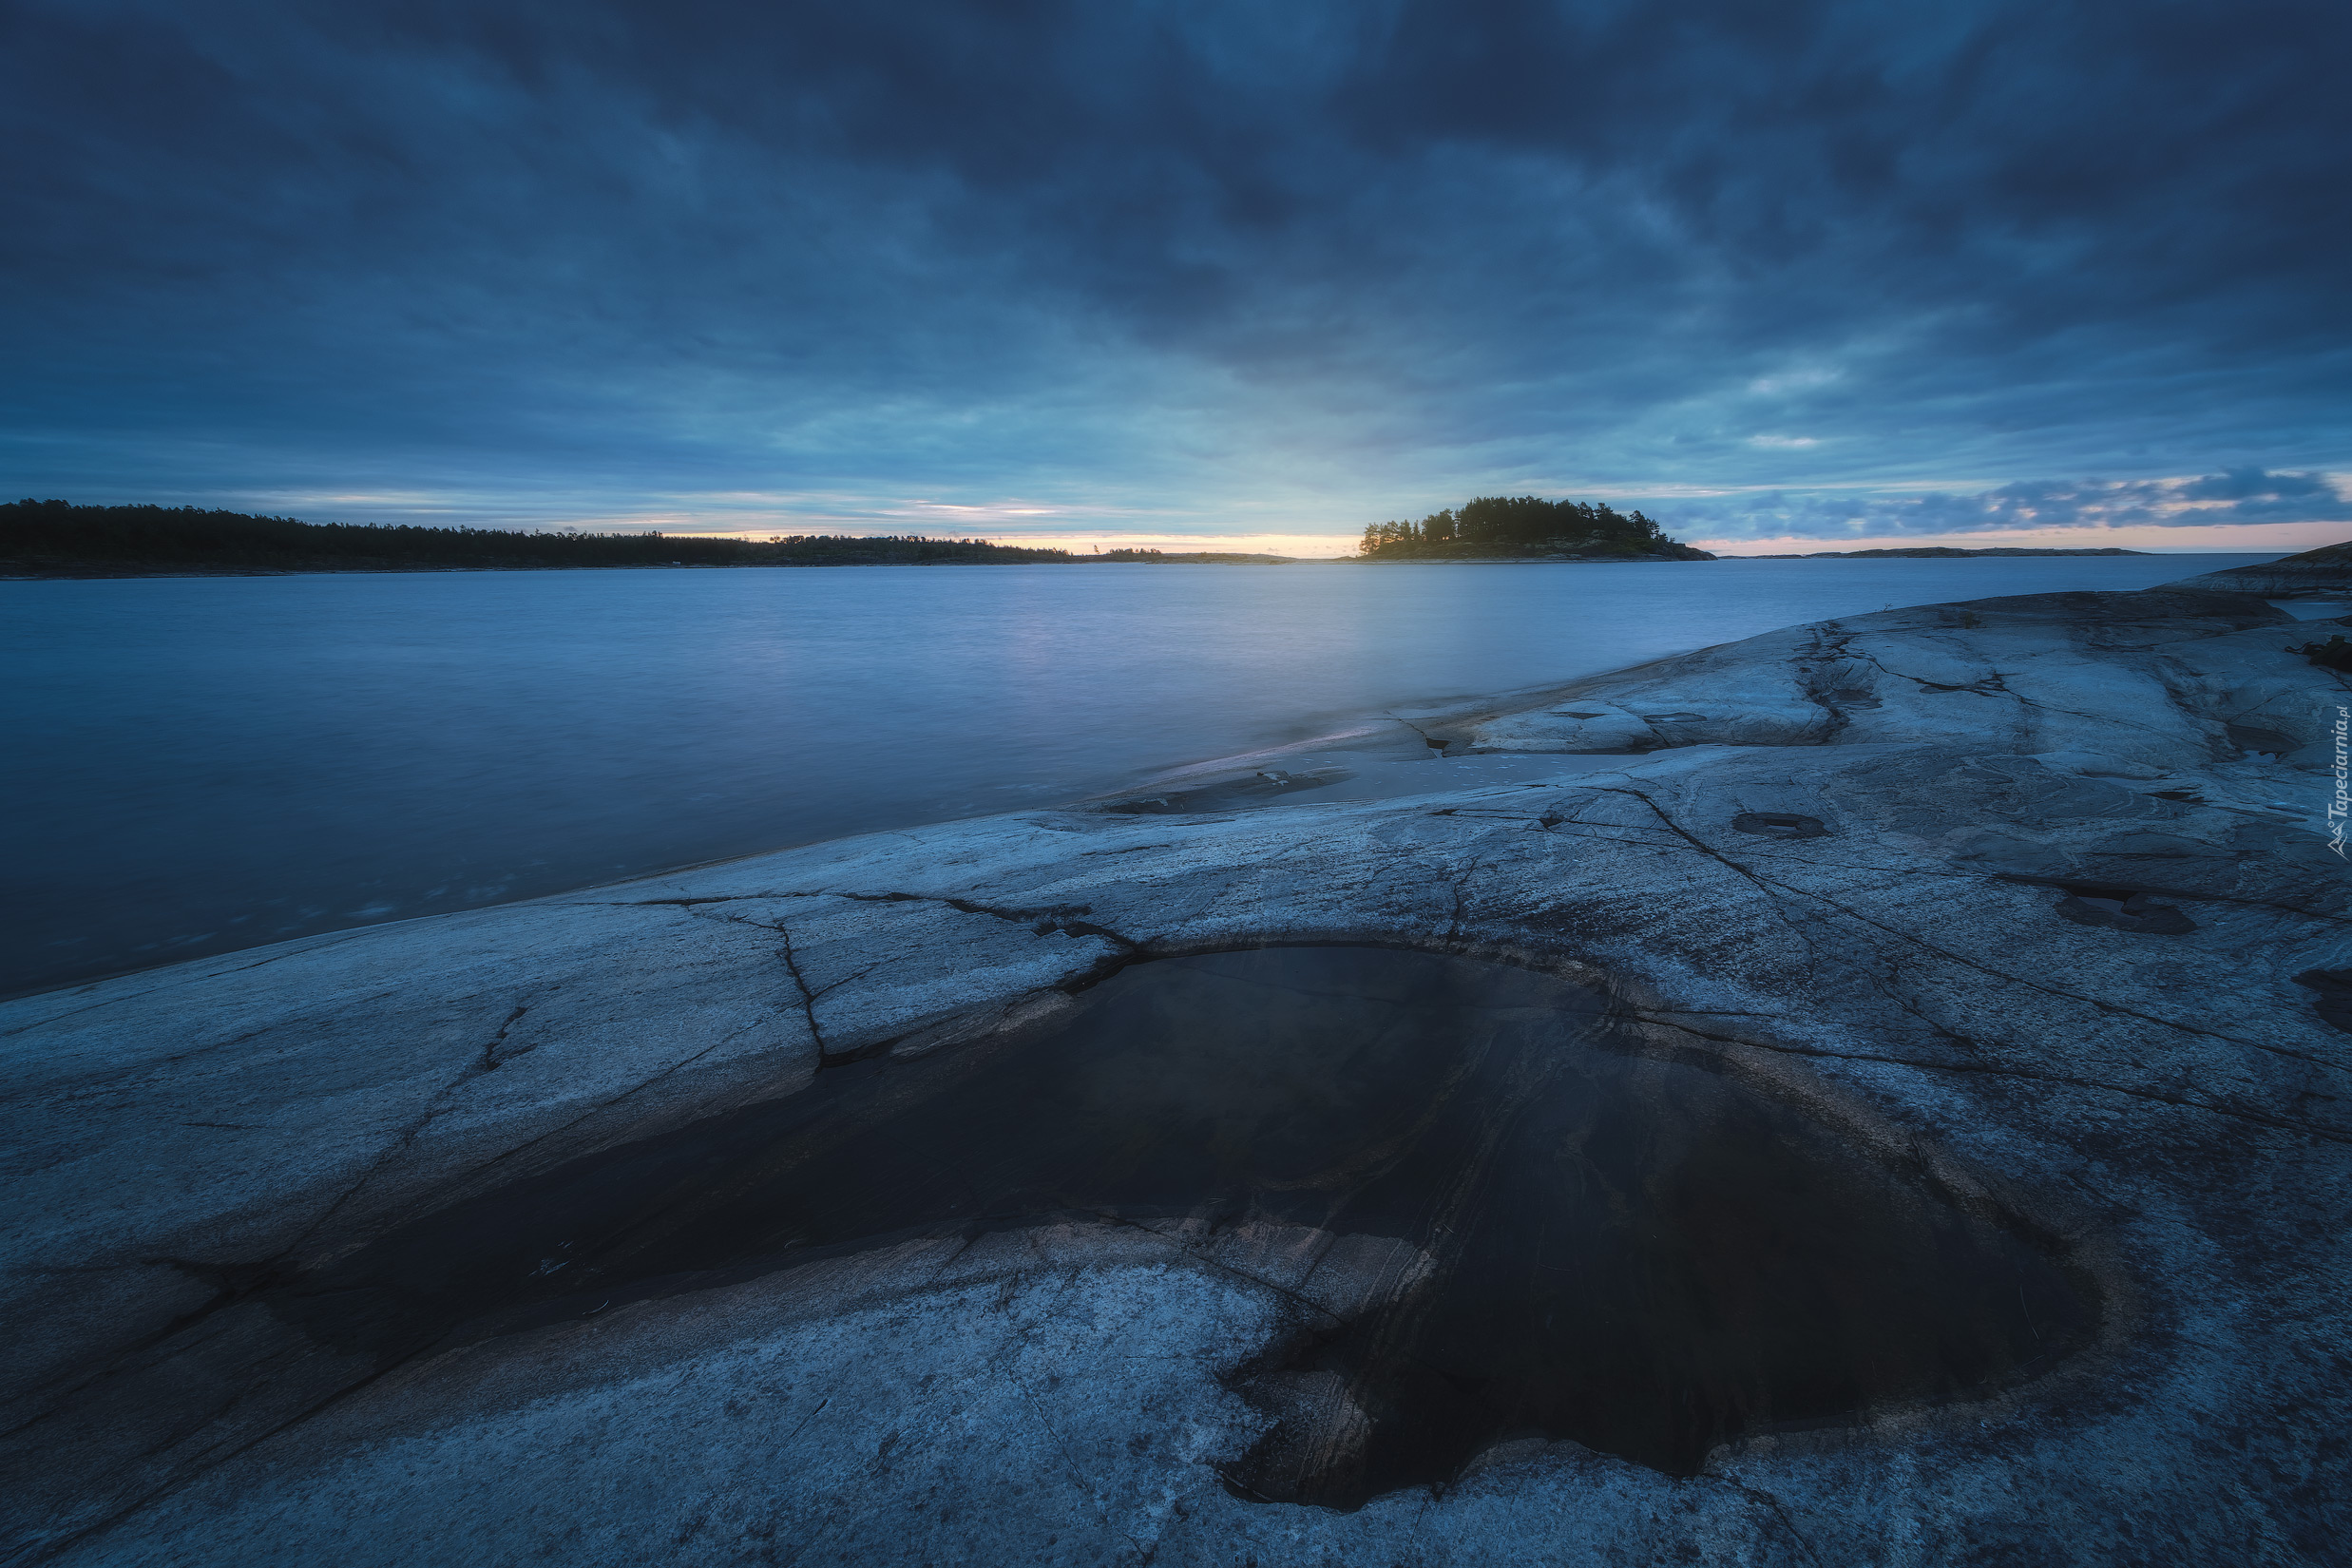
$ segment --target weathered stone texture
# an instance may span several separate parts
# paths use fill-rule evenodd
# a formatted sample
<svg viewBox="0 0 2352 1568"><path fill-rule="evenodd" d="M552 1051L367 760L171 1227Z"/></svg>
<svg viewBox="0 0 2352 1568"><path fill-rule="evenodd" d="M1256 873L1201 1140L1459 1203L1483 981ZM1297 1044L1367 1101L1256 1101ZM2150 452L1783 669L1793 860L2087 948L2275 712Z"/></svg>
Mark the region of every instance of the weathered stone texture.
<svg viewBox="0 0 2352 1568"><path fill-rule="evenodd" d="M2346 680L2281 651L2293 623L2246 597L2155 591L1936 605L1794 629L1582 683L1473 731L1482 747L1645 752L1608 771L1462 791L1432 757L1425 794L1198 814L1041 811L837 842L568 896L258 950L7 1004L7 1102L10 1531L28 1559L79 1563L889 1562L2296 1562L2326 1560L2349 1533L2352 1045L2298 974L2352 967L2346 866L2325 844L2333 727ZM2101 1342L2041 1383L1974 1405L1732 1444L1685 1482L1558 1443L1511 1444L1442 1495L1393 1493L1353 1513L1240 1501L1217 1478L1271 1419L1225 1385L1294 1309L1278 1250L1228 1257L1206 1233L1089 1226L1003 1234L964 1252L926 1242L674 1296L376 1371L293 1343L240 1291L347 1252L409 1214L733 1106L799 1092L832 1062L933 1048L1049 1014L1095 978L1151 955L1330 938L1516 957L1601 976L1652 1043L1791 1095L1873 1147L1949 1173L2065 1240L2105 1292ZM2180 911L2184 930L2083 921L2131 896ZM1733 826L1745 813L1814 818L1826 832L1785 837ZM2284 757L2232 743L2233 723L2291 737Z"/></svg>

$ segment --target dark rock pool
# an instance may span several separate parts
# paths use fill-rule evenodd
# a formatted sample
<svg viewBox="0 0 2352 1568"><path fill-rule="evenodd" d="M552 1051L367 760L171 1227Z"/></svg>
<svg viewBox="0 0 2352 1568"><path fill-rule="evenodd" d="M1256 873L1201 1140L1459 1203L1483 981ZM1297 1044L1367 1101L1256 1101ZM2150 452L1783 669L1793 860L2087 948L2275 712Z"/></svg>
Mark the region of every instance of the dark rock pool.
<svg viewBox="0 0 2352 1568"><path fill-rule="evenodd" d="M1411 1280L1349 1318L1299 1302L1295 1328L1228 1380L1280 1420L1225 1476L1243 1497L1348 1507L1391 1489L1447 1483L1481 1451L1518 1438L1565 1439L1673 1474L1694 1473L1715 1444L1764 1429L1843 1424L1875 1408L1961 1400L2037 1373L2087 1340L2095 1313L2062 1260L1980 1202L1962 1203L1790 1103L1702 1065L1643 1054L1596 989L1531 969L1425 952L1337 946L1272 948L1139 963L1101 983L1046 1026L911 1060L881 1058L826 1071L812 1090L600 1155L424 1217L336 1263L269 1291L279 1312L317 1342L395 1362L424 1351L913 1236L1025 1227L1047 1221L1271 1224L1405 1240L1425 1261Z"/></svg>

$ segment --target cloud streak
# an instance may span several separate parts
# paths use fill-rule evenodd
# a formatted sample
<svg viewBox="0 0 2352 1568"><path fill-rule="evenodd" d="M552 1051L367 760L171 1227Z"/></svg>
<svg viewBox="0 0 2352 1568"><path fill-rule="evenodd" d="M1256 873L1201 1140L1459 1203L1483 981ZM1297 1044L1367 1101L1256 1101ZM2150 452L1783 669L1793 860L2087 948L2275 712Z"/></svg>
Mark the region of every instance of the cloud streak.
<svg viewBox="0 0 2352 1568"><path fill-rule="evenodd" d="M2249 467L2201 477L2117 481L2019 482L1969 493L1930 492L1909 495L1766 494L1655 503L1660 520L1691 533L1725 540L1762 538L1874 539L1916 535L1936 536L2060 529L2187 528L2302 523L2352 523L2352 477L2310 472L2272 472Z"/></svg>

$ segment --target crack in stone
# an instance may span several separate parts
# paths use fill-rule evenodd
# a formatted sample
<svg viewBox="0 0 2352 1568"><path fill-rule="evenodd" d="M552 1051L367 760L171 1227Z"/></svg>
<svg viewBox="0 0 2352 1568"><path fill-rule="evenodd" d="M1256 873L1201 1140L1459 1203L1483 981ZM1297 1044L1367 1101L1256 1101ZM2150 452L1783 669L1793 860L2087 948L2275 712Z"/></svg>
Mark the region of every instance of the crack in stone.
<svg viewBox="0 0 2352 1568"><path fill-rule="evenodd" d="M1878 921L1824 893L1775 881L1721 853L1681 827L1653 798L1635 790L1611 787L1611 793L1625 794L1642 801L1668 827L1699 852L1750 881L1770 898L1775 888L1794 897L1812 900L1894 939L1907 943L1950 963L2046 995L2112 1015L2153 1023L2202 1038L2224 1042L2292 1060L2333 1068L2338 1065L2303 1052L2189 1024L2035 981L1991 966L1941 947L1914 932L1902 930Z"/></svg>
<svg viewBox="0 0 2352 1568"><path fill-rule="evenodd" d="M801 1011L810 1035L816 1047L820 1067L835 1064L837 1058L828 1047L814 1010L820 993L813 989L800 966L789 929L780 922L766 927L777 933L781 943L779 956L798 993Z"/></svg>
<svg viewBox="0 0 2352 1568"><path fill-rule="evenodd" d="M1098 936L1130 952L1140 951L1141 945L1105 926L1075 918L1094 912L1091 904L1055 905L1033 908L1004 908L956 896L894 891L883 893L836 892L829 895L854 901L890 903L920 902L937 903L965 913L984 916L1014 924L1030 924L1038 936L1059 931L1068 936Z"/></svg>
<svg viewBox="0 0 2352 1568"><path fill-rule="evenodd" d="M1453 907L1449 927L1444 939L1448 947L1458 950L1463 945L1466 928L1468 899L1468 885L1475 877L1482 862L1475 858L1451 881Z"/></svg>
<svg viewBox="0 0 2352 1568"><path fill-rule="evenodd" d="M2062 714L2091 722L2138 731L2161 738L2170 738L2155 726L2138 723L2119 715L2089 714L2046 703L2003 687L2004 694L2022 705L2042 712ZM2189 717L2196 717L2191 711Z"/></svg>
<svg viewBox="0 0 2352 1568"><path fill-rule="evenodd" d="M269 1033L282 1024L283 1020L262 1025L232 1038L192 1045L170 1055L143 1060L108 1073L88 1074L60 1079L46 1087L48 1092L82 1091L133 1078L161 1068L175 1066L194 1057L232 1048ZM357 1008L400 993L393 987L358 1000L353 1005Z"/></svg>
<svg viewBox="0 0 2352 1568"><path fill-rule="evenodd" d="M218 1312L244 1298L247 1290L230 1282L233 1272L197 1261L167 1256L138 1259L139 1265L168 1268L212 1285L216 1293L206 1301L119 1348L101 1366L69 1368L14 1397L10 1404L17 1405L47 1404L0 1429L0 1438L11 1438L67 1412L67 1401L124 1371L135 1359L180 1335L196 1330ZM45 1268L26 1272L46 1274L68 1272L103 1273L125 1265L103 1265L73 1269Z"/></svg>
<svg viewBox="0 0 2352 1568"><path fill-rule="evenodd" d="M557 1138L682 1070L731 1042L755 1025L746 1025L730 1032L701 1048L600 1101L575 1117L452 1176L448 1184L453 1188L464 1186L485 1173L552 1138Z"/></svg>
<svg viewBox="0 0 2352 1568"><path fill-rule="evenodd" d="M449 1109L449 1099L474 1079L497 1067L496 1049L515 1022L528 1010L526 1005L515 1008L476 1060L468 1061L434 1096L422 1113L397 1130L390 1146L370 1162L358 1176L316 1218L290 1242L264 1261L264 1267L273 1267L298 1251L367 1188L377 1175L410 1151L427 1127Z"/></svg>
<svg viewBox="0 0 2352 1568"><path fill-rule="evenodd" d="M1130 951L1140 951L1143 945L1110 927L1074 917L1092 913L1092 905L1071 904L1026 908L1000 907L959 896L899 891L862 892L834 889L805 889L785 891L633 901L631 907L655 906L691 907L698 904L793 899L833 898L861 903L935 903L961 912L1032 926L1040 936L1057 931L1073 936L1096 936ZM775 923L743 920L732 916L723 918L767 929L782 930ZM1123 853L1131 851L1100 851L1089 853ZM827 986L813 993L820 997L833 986ZM1136 846L1139 850L1171 846Z"/></svg>
<svg viewBox="0 0 2352 1568"><path fill-rule="evenodd" d="M1076 1459L1033 1389L1017 1372L1007 1372L1007 1377L1029 1403L1035 1416L1061 1457L1068 1476L1095 1512L1102 1527L1119 1533L1141 1563L1149 1564L1156 1549L1147 1549L1112 1518L1110 1510L1080 1470Z"/></svg>
<svg viewBox="0 0 2352 1568"><path fill-rule="evenodd" d="M1841 656L1867 663L1891 679L1910 681L1922 690L1940 692L1963 692L1972 695L1994 696L2016 696L2006 686L2002 673L1993 672L1972 682L1959 683L1937 682L1888 668L1875 654L1843 645Z"/></svg>
<svg viewBox="0 0 2352 1568"><path fill-rule="evenodd" d="M97 1520L64 1535L50 1538L28 1548L14 1562L30 1562L48 1558L105 1533L126 1520L204 1478L214 1470L272 1439L310 1420L411 1364L416 1357L410 1357L374 1370L331 1391L291 1416L190 1468L187 1472L172 1476ZM220 1413L223 1415L245 1396L242 1391Z"/></svg>
<svg viewBox="0 0 2352 1568"><path fill-rule="evenodd" d="M356 1196L388 1165L408 1149L430 1122L447 1110L446 1097L488 1069L477 1060L440 1092L425 1115L404 1128L394 1146L373 1160L341 1195L294 1240L258 1263L228 1268L171 1257L141 1259L143 1263L174 1268L215 1284L214 1297L146 1336L109 1354L102 1366L85 1368L25 1397L46 1392L57 1402L7 1431L10 1436L65 1412L65 1398L129 1369L130 1363L263 1290L276 1270ZM25 1562L56 1554L201 1478L207 1471L321 1412L338 1401L431 1352L429 1348L338 1389L258 1435L166 1482L105 1519L31 1550ZM446 1186L459 1188L499 1165L611 1108L733 1041L744 1031L738 1029L603 1100L571 1119L451 1177ZM253 1390L242 1389L195 1430L233 1409ZM508 1027L526 1009L519 1009L507 1019Z"/></svg>
<svg viewBox="0 0 2352 1568"><path fill-rule="evenodd" d="M1851 717L1832 698L1827 682L1827 665L1848 656L1848 648L1856 633L1842 629L1836 621L1827 621L1812 628L1813 648L1796 660L1796 672L1802 694L1828 716L1830 727L1815 745L1834 744L1838 736L1851 726Z"/></svg>
<svg viewBox="0 0 2352 1568"><path fill-rule="evenodd" d="M1772 1511L1790 1537L1804 1552L1808 1560L1820 1568L1823 1560L1807 1537L1799 1530L1777 1496L1771 1492L1729 1476L1704 1478L1716 1481L1743 1494L1752 1501L1760 1501Z"/></svg>
<svg viewBox="0 0 2352 1568"><path fill-rule="evenodd" d="M529 1053L535 1046L526 1046L509 1056L502 1057L498 1051L508 1037L514 1025L531 1010L528 1004L518 1004L501 1024L490 1042L485 1045L479 1070L485 1072L494 1070L508 1061Z"/></svg>
<svg viewBox="0 0 2352 1568"><path fill-rule="evenodd" d="M2094 997L2043 985L1976 961L1943 947L1911 932L1903 931L1869 917L1824 894L1792 889L1812 898L1864 925L1897 939L1907 942L1945 961L2065 1001L2075 1003L2110 1015L2158 1024L2183 1033L2234 1044L2285 1059L2342 1071L2340 1064L2294 1049L2205 1028L2131 1008Z"/></svg>
<svg viewBox="0 0 2352 1568"><path fill-rule="evenodd" d="M115 980L150 980L136 996L128 998L105 998L0 1031L0 1038L8 1038L85 1013L101 1010L128 1002L143 1001L159 993L247 971L369 936L373 928L365 927L317 939L292 952L277 952L245 964L176 979L163 978L163 970L111 977ZM61 988L67 992L79 992L108 984L107 978Z"/></svg>
<svg viewBox="0 0 2352 1568"><path fill-rule="evenodd" d="M952 896L900 892L871 893L814 890L750 896L774 899L829 897L866 903L935 903L964 912L1032 927L1038 936L1058 933L1075 938L1099 937L1118 948L1058 984L1057 988L1075 995L1148 954L1145 946L1109 927L1074 917L1093 912L1089 905L1061 905L1033 909L1007 908ZM798 995L802 1016L818 1054L818 1071L849 1065L886 1054L908 1036L904 1032L846 1051L829 1046L815 1013L815 1004L827 995L873 972L888 960L880 960L821 986L811 985L786 925L729 914L716 917L725 922L773 931L782 940L779 955Z"/></svg>
<svg viewBox="0 0 2352 1568"><path fill-rule="evenodd" d="M1934 1036L1973 1056L1979 1052L1979 1042L1974 1039L1960 1034L1927 1015L1922 1008L1898 992L1893 985L1899 974L1891 973L1872 976L1872 987L1884 998L1929 1030Z"/></svg>
<svg viewBox="0 0 2352 1568"><path fill-rule="evenodd" d="M1596 793L1630 794L1643 802L1672 834L1743 875L1764 894L1766 903L1781 925L1806 948L1808 964L1807 985L1808 989L1818 986L1822 954L1821 947L1806 926L1790 916L1783 902L1765 880L1747 872L1745 869L1701 843L1673 821L1651 798L1637 791L1611 786L1597 786ZM1661 849L1672 849L1671 840L1652 840Z"/></svg>
<svg viewBox="0 0 2352 1568"><path fill-rule="evenodd" d="M1425 730L1408 720L1405 719L1391 711L1387 711L1385 716L1413 731L1433 753L1439 753L1449 743L1440 738L1433 736Z"/></svg>
<svg viewBox="0 0 2352 1568"><path fill-rule="evenodd" d="M622 901L617 907L676 907L691 908L705 904L755 901L797 897L820 896L804 892L759 892L723 895L701 895Z"/></svg>

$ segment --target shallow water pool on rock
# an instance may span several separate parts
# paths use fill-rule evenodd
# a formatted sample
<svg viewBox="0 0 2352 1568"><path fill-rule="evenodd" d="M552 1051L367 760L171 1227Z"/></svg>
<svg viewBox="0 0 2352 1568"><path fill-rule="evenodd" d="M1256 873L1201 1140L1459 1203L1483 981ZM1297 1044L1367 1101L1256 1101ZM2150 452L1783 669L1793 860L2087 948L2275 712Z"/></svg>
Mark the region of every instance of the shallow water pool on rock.
<svg viewBox="0 0 2352 1568"><path fill-rule="evenodd" d="M385 1360L916 1235L1013 1229L1076 1216L1092 1225L1191 1219L1186 1234L1257 1224L1406 1241L1423 1264L1350 1316L1297 1301L1294 1329L1228 1380L1280 1420L1225 1478L1244 1497L1346 1507L1407 1485L1446 1483L1483 1449L1521 1437L1566 1439L1676 1475L1695 1472L1715 1444L1763 1428L1844 1424L1873 1408L1960 1399L2040 1371L2089 1337L2094 1314L2062 1266L2022 1233L1901 1172L1806 1111L1704 1066L1638 1054L1595 989L1539 971L1451 956L1364 947L1315 946L1158 960L1123 969L1044 1027L913 1060L880 1059L827 1071L810 1091L600 1155L428 1216L277 1292L277 1310L316 1340Z"/></svg>

